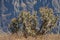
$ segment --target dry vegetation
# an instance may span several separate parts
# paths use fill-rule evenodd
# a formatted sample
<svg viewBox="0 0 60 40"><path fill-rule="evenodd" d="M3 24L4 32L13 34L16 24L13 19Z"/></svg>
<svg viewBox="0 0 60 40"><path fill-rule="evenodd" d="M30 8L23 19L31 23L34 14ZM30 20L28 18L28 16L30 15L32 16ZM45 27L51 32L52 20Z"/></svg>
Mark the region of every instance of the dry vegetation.
<svg viewBox="0 0 60 40"><path fill-rule="evenodd" d="M0 40L59 40L60 38L59 34L46 34L46 32L53 28L53 27L55 27L56 24L56 21L57 21L57 17L56 17L53 15L53 10L51 8L42 7L42 8L41 7L39 11L40 11L41 17L43 22L44 22L42 23L41 28L39 28L39 30L36 29L37 26L39 23L37 18L38 16L36 15L36 12L34 12L33 14L30 14L30 12L27 12L27 11L22 11L18 17L18 18L14 18L11 21L10 25L9 25L9 27L11 31L11 34L6 34L6 33L0 34ZM19 29L19 27L23 27L22 30L21 29ZM22 24L22 26L20 26ZM21 32L23 32L21 33ZM40 27L40 26L39 27ZM45 34L45 35L44 34Z"/></svg>

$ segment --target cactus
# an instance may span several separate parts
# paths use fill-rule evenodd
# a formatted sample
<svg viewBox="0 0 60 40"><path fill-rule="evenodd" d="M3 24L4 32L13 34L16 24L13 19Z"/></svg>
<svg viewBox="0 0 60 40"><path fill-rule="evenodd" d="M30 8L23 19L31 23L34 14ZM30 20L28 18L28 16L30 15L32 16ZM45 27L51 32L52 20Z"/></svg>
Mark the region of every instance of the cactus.
<svg viewBox="0 0 60 40"><path fill-rule="evenodd" d="M9 27L9 29L10 29L12 34L17 33L19 29L18 22L19 21L15 18L14 17L11 21L11 23Z"/></svg>
<svg viewBox="0 0 60 40"><path fill-rule="evenodd" d="M41 27L42 27L40 31L43 35L44 34L52 28L54 28L56 25L57 18L54 14L53 16L53 10L50 8L45 7L41 7L39 11L40 11L42 20L43 20L43 23Z"/></svg>
<svg viewBox="0 0 60 40"><path fill-rule="evenodd" d="M44 35L42 34L46 34L46 32L47 32L56 26L57 16L56 18L54 14L53 16L53 10L50 8L45 7L41 7L39 11L40 11L41 17L41 18L43 22L40 28L41 29L37 31L36 26L37 28L38 23L39 23L37 18L38 16L37 17L36 12L32 12L34 13L32 14L29 13L31 12L23 11L19 14L18 18L13 18L11 21L10 27L8 28L10 28L12 33L17 33L19 31L19 27L22 27L18 25L21 24L23 25L23 30L22 31L25 37L30 36L34 36L38 34L39 35L40 34Z"/></svg>
<svg viewBox="0 0 60 40"><path fill-rule="evenodd" d="M22 19L23 19L22 24L24 25L23 28L23 32L27 34L24 35L28 34L26 35L35 35L37 33L35 33L37 22L36 15L34 15L36 14L32 15L28 12L24 11L20 14L20 17L18 17ZM21 18L21 17L22 17L23 18Z"/></svg>

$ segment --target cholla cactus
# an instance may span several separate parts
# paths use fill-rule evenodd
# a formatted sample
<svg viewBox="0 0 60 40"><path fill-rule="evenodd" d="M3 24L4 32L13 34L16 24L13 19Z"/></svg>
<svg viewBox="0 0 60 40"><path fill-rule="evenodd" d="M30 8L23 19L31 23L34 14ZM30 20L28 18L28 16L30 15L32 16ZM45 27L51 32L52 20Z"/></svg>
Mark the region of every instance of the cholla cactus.
<svg viewBox="0 0 60 40"><path fill-rule="evenodd" d="M23 26L24 25L23 29L24 27L23 32L24 30L26 34L24 35L28 34L26 35L32 35L30 36L35 35L36 35L36 34L35 30L36 31L37 19L35 14L33 15L32 15L28 12L24 11L20 14L19 19L22 19L18 22L22 21Z"/></svg>
<svg viewBox="0 0 60 40"><path fill-rule="evenodd" d="M53 10L51 8L43 7L41 8L39 9L41 10L39 10L41 14L41 17L43 22L41 26L39 31L36 30L36 28L39 22L36 21L38 21L37 18L36 12L33 12L33 14L30 14L30 12L24 11L22 11L19 15L17 19L15 18L14 17L11 21L10 28L12 32L13 33L17 33L19 31L19 27L22 27L18 25L21 24L23 25L23 33L25 36L26 37L30 35L30 36L34 36L38 34L44 34L48 31L53 27L55 27L57 19L58 18L53 15Z"/></svg>
<svg viewBox="0 0 60 40"><path fill-rule="evenodd" d="M39 31L43 34L44 34L53 27L57 26L56 25L57 17L56 18L53 14L53 10L50 8L45 7L41 7L39 11L40 11L42 20L43 20L43 23L41 27L41 31Z"/></svg>
<svg viewBox="0 0 60 40"><path fill-rule="evenodd" d="M12 34L17 33L19 29L18 22L19 21L15 18L14 17L11 21L11 23L9 27L9 29L10 29Z"/></svg>

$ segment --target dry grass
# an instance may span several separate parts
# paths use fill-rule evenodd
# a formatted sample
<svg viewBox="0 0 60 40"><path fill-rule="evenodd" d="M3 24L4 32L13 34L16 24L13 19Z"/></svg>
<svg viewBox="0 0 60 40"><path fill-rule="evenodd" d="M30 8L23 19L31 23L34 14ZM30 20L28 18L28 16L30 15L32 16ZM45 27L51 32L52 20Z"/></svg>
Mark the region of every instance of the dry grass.
<svg viewBox="0 0 60 40"><path fill-rule="evenodd" d="M2 34L4 35L0 35L0 40L60 40L60 34L49 34L41 36L33 37L24 38L23 36L17 36L16 34L12 35L6 35Z"/></svg>

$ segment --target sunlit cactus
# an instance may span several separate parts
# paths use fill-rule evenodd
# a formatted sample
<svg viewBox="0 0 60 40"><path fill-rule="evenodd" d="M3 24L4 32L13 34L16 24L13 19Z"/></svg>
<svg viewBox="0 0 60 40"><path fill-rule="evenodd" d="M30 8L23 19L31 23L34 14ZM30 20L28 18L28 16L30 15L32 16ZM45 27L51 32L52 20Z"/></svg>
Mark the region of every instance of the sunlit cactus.
<svg viewBox="0 0 60 40"><path fill-rule="evenodd" d="M53 10L50 8L45 7L41 7L39 11L40 11L42 20L43 20L43 24L41 26L41 33L44 34L52 28L54 28L56 26L57 18L53 13Z"/></svg>
<svg viewBox="0 0 60 40"><path fill-rule="evenodd" d="M44 34L56 26L57 18L54 14L53 16L53 10L50 8L45 7L41 7L39 11L40 11L42 21L43 21L41 25L40 27L39 25L40 29L40 30L37 31L36 27L39 27L37 26L39 23L37 17L38 19L38 17L35 11L31 14L29 14L31 13L27 11L23 11L19 14L18 18L13 18L11 21L10 27L8 28L10 28L12 33L17 33L19 30L20 32L19 27L23 27L23 28L22 32L25 37L30 36L36 36L38 33L38 35L41 34L43 35ZM21 24L23 26L18 25Z"/></svg>
<svg viewBox="0 0 60 40"><path fill-rule="evenodd" d="M32 35L36 35L36 32L35 31L36 31L37 19L35 13L34 15L32 15L29 12L23 11L19 16L19 19L22 19L22 23L25 26L23 27L24 28L23 31L25 31L25 33L27 33L27 35L31 35L32 36ZM21 20L20 20L21 21ZM26 34L25 35L26 35Z"/></svg>

